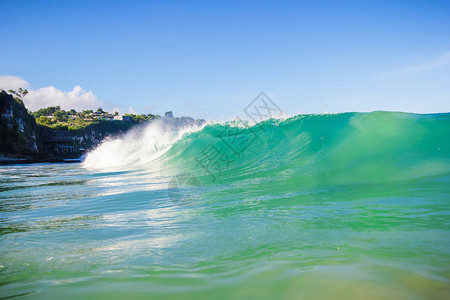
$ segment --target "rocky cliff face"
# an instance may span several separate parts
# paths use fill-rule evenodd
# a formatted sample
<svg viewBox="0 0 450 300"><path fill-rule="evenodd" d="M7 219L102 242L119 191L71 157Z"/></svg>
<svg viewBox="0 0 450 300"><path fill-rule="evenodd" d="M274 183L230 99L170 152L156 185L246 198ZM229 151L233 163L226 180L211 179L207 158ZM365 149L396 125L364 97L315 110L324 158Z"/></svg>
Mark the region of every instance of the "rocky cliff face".
<svg viewBox="0 0 450 300"><path fill-rule="evenodd" d="M0 92L0 153L29 154L34 154L38 152L36 141L36 123L34 117L28 114L27 110L23 104L5 92Z"/></svg>
<svg viewBox="0 0 450 300"><path fill-rule="evenodd" d="M125 133L132 128L135 124L127 122L117 121L106 121L100 123L92 124L82 129L74 130L71 131L75 141L79 147L85 149L85 150L93 148L102 142L106 138L110 136L117 136Z"/></svg>

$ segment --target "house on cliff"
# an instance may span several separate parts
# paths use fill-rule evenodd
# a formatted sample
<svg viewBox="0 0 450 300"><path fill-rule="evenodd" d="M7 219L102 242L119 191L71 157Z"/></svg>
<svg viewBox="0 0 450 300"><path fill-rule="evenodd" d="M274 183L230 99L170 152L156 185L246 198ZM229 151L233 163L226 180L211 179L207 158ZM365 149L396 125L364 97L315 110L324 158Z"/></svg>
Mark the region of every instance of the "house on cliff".
<svg viewBox="0 0 450 300"><path fill-rule="evenodd" d="M57 131L48 131L42 135L42 141L44 148L44 152L48 153L59 154L66 154L73 153L79 150L75 146L74 139L73 135L69 131L59 130Z"/></svg>

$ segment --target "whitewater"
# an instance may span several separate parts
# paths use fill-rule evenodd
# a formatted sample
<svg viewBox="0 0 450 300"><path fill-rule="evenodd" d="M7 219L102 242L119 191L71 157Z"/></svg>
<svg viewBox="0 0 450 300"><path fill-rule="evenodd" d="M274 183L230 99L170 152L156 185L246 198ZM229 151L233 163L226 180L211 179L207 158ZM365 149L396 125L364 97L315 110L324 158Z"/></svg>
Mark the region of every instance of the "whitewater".
<svg viewBox="0 0 450 300"><path fill-rule="evenodd" d="M176 299L384 299L447 299L450 291L450 114L418 114L381 112L303 115L267 120L254 124L242 122L210 122L202 126L182 127L162 122L153 122L136 128L124 136L105 140L79 164L43 164L1 167L0 204L0 296L4 298L19 297L25 299L94 299L153 298Z"/></svg>

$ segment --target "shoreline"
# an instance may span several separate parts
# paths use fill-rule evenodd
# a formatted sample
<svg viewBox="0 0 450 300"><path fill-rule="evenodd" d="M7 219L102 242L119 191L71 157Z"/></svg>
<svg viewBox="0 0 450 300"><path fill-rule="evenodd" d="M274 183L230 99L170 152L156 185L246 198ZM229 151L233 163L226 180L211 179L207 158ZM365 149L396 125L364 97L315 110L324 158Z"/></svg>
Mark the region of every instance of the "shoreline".
<svg viewBox="0 0 450 300"><path fill-rule="evenodd" d="M13 157L2 155L0 155L0 165L11 165L26 164L49 163L81 163L84 156L74 157L47 156L35 156L31 155L29 156Z"/></svg>

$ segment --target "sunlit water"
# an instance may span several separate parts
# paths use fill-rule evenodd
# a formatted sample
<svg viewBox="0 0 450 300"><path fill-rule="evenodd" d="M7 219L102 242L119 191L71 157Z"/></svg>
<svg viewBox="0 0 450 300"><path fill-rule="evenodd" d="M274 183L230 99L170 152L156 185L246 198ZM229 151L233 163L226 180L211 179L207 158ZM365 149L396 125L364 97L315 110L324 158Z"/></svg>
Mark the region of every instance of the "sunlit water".
<svg viewBox="0 0 450 300"><path fill-rule="evenodd" d="M449 115L419 115L383 113L302 117L265 123L255 139L249 128L239 128L225 138L220 133L233 127L226 125L210 125L189 135L172 134L157 145L152 130L132 133L135 138L141 134L142 140L134 144L131 137L105 143L82 164L45 164L0 166L0 297L19 299L312 299L448 299L450 292L450 172ZM227 155L227 164L211 171L199 165L211 143ZM174 189L174 175L187 173L196 180ZM247 142L246 147L237 151L234 144L236 135ZM179 201L184 194L187 200Z"/></svg>

